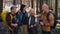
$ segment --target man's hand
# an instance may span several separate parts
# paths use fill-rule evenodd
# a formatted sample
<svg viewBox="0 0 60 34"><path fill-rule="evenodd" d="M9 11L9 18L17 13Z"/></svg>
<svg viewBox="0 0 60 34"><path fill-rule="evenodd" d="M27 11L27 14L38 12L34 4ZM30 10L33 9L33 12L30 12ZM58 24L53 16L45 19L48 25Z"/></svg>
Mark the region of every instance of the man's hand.
<svg viewBox="0 0 60 34"><path fill-rule="evenodd" d="M34 15L36 17L39 15Z"/></svg>
<svg viewBox="0 0 60 34"><path fill-rule="evenodd" d="M37 24L34 24L34 26L37 26Z"/></svg>
<svg viewBox="0 0 60 34"><path fill-rule="evenodd" d="M50 26L50 24L48 23L46 23L45 26Z"/></svg>
<svg viewBox="0 0 60 34"><path fill-rule="evenodd" d="M43 26L45 24L43 22L39 22L41 23L39 24Z"/></svg>
<svg viewBox="0 0 60 34"><path fill-rule="evenodd" d="M34 15L36 18L37 16L37 18L41 16L41 14L37 14L39 15Z"/></svg>
<svg viewBox="0 0 60 34"><path fill-rule="evenodd" d="M31 29L32 28L35 26L31 25Z"/></svg>
<svg viewBox="0 0 60 34"><path fill-rule="evenodd" d="M17 24L11 24L11 26L16 27L17 27Z"/></svg>

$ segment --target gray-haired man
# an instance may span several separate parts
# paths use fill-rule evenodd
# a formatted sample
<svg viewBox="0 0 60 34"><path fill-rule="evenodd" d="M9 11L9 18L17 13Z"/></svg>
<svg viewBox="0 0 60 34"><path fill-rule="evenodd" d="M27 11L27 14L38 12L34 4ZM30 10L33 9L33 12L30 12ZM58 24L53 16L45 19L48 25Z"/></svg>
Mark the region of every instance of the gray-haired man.
<svg viewBox="0 0 60 34"><path fill-rule="evenodd" d="M41 15L39 15L37 17L41 17L41 21L40 24L42 29L42 34L51 34L51 26L53 26L54 23L54 17L53 14L49 13L49 8L47 4L44 4L42 5L42 10L44 11L41 13ZM49 16L48 15L49 15ZM48 17L47 17L48 16Z"/></svg>
<svg viewBox="0 0 60 34"><path fill-rule="evenodd" d="M32 9L29 11L30 16L29 19L29 34L37 34L37 26L36 28L37 25L35 21L34 13Z"/></svg>

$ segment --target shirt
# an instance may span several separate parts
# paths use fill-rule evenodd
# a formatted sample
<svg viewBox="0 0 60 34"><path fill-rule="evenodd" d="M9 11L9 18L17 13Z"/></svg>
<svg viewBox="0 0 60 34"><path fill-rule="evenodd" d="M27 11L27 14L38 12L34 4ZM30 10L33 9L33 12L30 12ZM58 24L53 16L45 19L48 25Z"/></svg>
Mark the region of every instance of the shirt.
<svg viewBox="0 0 60 34"><path fill-rule="evenodd" d="M31 15L29 18L29 26L31 22Z"/></svg>

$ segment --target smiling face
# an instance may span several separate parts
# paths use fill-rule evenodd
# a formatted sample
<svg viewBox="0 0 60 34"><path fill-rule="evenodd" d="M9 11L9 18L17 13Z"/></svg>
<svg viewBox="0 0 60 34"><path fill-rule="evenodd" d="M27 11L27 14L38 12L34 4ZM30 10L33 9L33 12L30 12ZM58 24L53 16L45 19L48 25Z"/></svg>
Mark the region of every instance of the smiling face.
<svg viewBox="0 0 60 34"><path fill-rule="evenodd" d="M16 11L16 8L13 8L12 10L12 14L13 12L15 15Z"/></svg>
<svg viewBox="0 0 60 34"><path fill-rule="evenodd" d="M47 12L49 9L48 5L47 4L43 4L42 7L43 12Z"/></svg>
<svg viewBox="0 0 60 34"><path fill-rule="evenodd" d="M34 14L33 10L30 10L29 13L31 16L34 15Z"/></svg>
<svg viewBox="0 0 60 34"><path fill-rule="evenodd" d="M47 6L43 6L42 9L44 12L48 11L48 7Z"/></svg>

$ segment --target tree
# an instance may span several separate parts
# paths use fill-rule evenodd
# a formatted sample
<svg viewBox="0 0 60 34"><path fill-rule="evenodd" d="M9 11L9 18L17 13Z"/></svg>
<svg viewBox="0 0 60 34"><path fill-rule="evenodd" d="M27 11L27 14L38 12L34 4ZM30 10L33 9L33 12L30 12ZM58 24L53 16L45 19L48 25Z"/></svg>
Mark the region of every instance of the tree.
<svg viewBox="0 0 60 34"><path fill-rule="evenodd" d="M58 18L58 0L55 0L55 13Z"/></svg>
<svg viewBox="0 0 60 34"><path fill-rule="evenodd" d="M39 9L40 7L40 12L42 12L42 10L43 0L39 0L40 4Z"/></svg>
<svg viewBox="0 0 60 34"><path fill-rule="evenodd" d="M36 12L38 15L38 0L36 0Z"/></svg>
<svg viewBox="0 0 60 34"><path fill-rule="evenodd" d="M20 4L22 4L22 0L20 0Z"/></svg>
<svg viewBox="0 0 60 34"><path fill-rule="evenodd" d="M1 13L3 9L3 0L0 0L0 16L1 14Z"/></svg>
<svg viewBox="0 0 60 34"><path fill-rule="evenodd" d="M13 5L16 5L16 0L13 0Z"/></svg>
<svg viewBox="0 0 60 34"><path fill-rule="evenodd" d="M33 6L34 0L31 0L31 6L33 9Z"/></svg>

